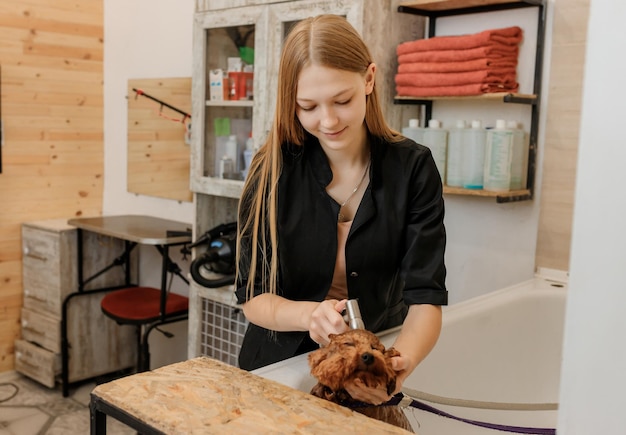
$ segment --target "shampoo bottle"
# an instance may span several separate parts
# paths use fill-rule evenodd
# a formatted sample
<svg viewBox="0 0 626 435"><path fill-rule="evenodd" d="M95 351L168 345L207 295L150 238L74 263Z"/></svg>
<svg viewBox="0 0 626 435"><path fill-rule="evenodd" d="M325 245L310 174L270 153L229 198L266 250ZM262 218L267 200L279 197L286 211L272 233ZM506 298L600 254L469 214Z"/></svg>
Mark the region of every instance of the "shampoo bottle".
<svg viewBox="0 0 626 435"><path fill-rule="evenodd" d="M249 137L246 142L246 147L244 151L243 150L244 168L242 172L244 179L246 178L254 152L254 142L251 131Z"/></svg>
<svg viewBox="0 0 626 435"><path fill-rule="evenodd" d="M506 128L506 124L505 120L497 120L495 129L488 130L486 146L484 176L484 191L505 192L510 190L511 174L511 166L513 146L513 131Z"/></svg>
<svg viewBox="0 0 626 435"><path fill-rule="evenodd" d="M527 181L528 159L528 149L529 145L527 141L528 137L520 127L518 121L507 121L507 128L513 132L513 144L511 170L511 179L510 186L511 190L522 189L526 188Z"/></svg>
<svg viewBox="0 0 626 435"><path fill-rule="evenodd" d="M237 139L236 135L230 135L225 145L225 155L229 157L232 161L234 166L232 171L235 172L238 170L238 160L239 162L238 155L238 148Z"/></svg>
<svg viewBox="0 0 626 435"><path fill-rule="evenodd" d="M463 165L463 187L467 189L483 189L486 136L487 132L483 127L480 120L473 120L471 124L471 128L466 131L466 141Z"/></svg>
<svg viewBox="0 0 626 435"><path fill-rule="evenodd" d="M458 120L456 123L456 127L450 130L448 134L448 151L446 173L446 185L453 187L463 187L463 163L465 159L465 151L467 131L468 131L466 121L462 120Z"/></svg>
<svg viewBox="0 0 626 435"><path fill-rule="evenodd" d="M428 123L428 128L425 129L423 135L423 144L430 149L441 177L442 183L446 183L446 169L447 147L447 138L448 132L441 127L441 122L435 119L431 119Z"/></svg>
<svg viewBox="0 0 626 435"><path fill-rule="evenodd" d="M403 127L402 134L406 137L411 139L417 143L423 144L423 129L419 127L419 119L409 119L408 127Z"/></svg>

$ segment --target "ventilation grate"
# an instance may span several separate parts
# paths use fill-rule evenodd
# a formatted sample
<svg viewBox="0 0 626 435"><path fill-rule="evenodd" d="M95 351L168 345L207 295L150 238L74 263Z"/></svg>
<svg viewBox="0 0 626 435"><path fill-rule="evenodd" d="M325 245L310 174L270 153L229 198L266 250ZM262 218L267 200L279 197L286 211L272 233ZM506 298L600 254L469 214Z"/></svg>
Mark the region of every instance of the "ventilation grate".
<svg viewBox="0 0 626 435"><path fill-rule="evenodd" d="M200 349L200 355L210 357L234 366L238 366L238 356L247 326L247 321L241 309L205 298L201 298L202 302Z"/></svg>

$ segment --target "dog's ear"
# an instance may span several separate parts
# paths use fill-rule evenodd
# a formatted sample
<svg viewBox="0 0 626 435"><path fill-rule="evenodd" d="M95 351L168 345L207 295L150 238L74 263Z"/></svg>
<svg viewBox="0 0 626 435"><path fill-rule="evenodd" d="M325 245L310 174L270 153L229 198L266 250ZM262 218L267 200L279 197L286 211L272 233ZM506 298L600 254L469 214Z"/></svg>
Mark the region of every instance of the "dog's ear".
<svg viewBox="0 0 626 435"><path fill-rule="evenodd" d="M310 368L314 369L316 367L323 361L327 358L328 354L328 347L323 347L311 352L308 356L308 361Z"/></svg>
<svg viewBox="0 0 626 435"><path fill-rule="evenodd" d="M392 347L385 350L384 355L385 358L388 362L386 366L387 376L388 380L387 385L387 394L391 395L395 391L396 387L396 380L397 372L392 368L391 363L391 358L402 355L394 348Z"/></svg>

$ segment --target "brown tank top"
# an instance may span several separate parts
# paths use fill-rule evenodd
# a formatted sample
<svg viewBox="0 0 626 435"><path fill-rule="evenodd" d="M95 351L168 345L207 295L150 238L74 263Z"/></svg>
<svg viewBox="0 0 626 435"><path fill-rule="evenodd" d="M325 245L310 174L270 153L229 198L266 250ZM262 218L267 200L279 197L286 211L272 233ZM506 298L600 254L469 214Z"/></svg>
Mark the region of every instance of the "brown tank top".
<svg viewBox="0 0 626 435"><path fill-rule="evenodd" d="M345 248L348 235L351 227L352 221L348 221L346 222L338 222L337 239L337 253L335 266L332 283L326 299L335 299L340 300L348 298L345 257Z"/></svg>

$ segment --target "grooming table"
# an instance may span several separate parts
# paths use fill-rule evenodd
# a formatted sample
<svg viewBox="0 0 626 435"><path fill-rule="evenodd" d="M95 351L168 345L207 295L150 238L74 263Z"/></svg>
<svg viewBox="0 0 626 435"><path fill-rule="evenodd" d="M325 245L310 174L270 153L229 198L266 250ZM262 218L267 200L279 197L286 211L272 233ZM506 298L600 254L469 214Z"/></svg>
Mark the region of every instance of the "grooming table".
<svg viewBox="0 0 626 435"><path fill-rule="evenodd" d="M163 367L153 371L140 373L97 386L91 393L91 435L106 434L106 415L111 416L133 428L143 435L158 434L227 434L231 435L270 434L329 434L334 433L351 434L410 434L407 431L365 416L343 407L207 357L201 357Z"/></svg>

